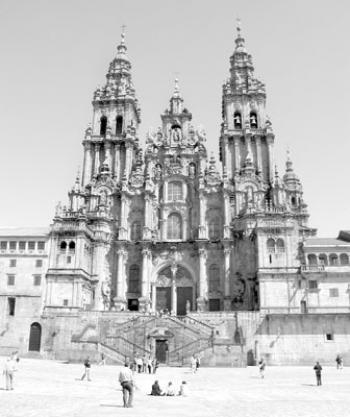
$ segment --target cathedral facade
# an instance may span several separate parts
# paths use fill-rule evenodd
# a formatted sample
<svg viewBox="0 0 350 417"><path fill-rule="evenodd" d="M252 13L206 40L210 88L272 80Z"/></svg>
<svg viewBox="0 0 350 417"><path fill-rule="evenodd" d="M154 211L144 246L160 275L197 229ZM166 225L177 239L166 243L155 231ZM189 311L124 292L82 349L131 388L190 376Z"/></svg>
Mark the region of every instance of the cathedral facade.
<svg viewBox="0 0 350 417"><path fill-rule="evenodd" d="M138 132L141 114L131 76L131 67L123 35L115 59L110 63L105 85L94 92L92 124L85 133L83 171L70 192L68 207L58 207L51 231L51 252L47 277L46 306L59 305L100 310L137 310L143 312L168 311L175 315L184 315L190 311L215 311L258 310L266 298L262 288L274 272L294 273L300 265L298 250L301 239L313 233L307 226L308 214L302 196L302 187L288 159L285 173L281 178L274 166L273 153L275 136L265 108L266 100L265 85L255 77L252 58L245 49L245 42L238 28L235 50L230 59L230 79L223 85L220 148L220 164L207 154L205 132L191 125L192 114L185 106L177 82L168 107L161 116L161 126L147 135L145 149L141 147Z"/></svg>
<svg viewBox="0 0 350 417"><path fill-rule="evenodd" d="M49 358L80 360L88 353L93 358L102 353L118 364L135 355L156 356L160 362L177 365L185 364L193 354L201 354L203 364L226 366L252 364L263 356L272 364L314 363L315 345L321 362L332 362L338 352L346 358L350 341L350 231L341 231L337 239L315 238L316 230L308 226L308 214L300 180L295 173L288 154L284 174L279 174L274 159L275 136L266 109L265 85L255 77L252 60L238 27L233 54L230 58L230 75L222 90L222 121L219 142L219 161L208 155L205 131L192 125L192 113L186 108L177 81L168 107L161 116L161 127L148 133L143 147L138 136L141 114L131 76L131 67L123 34L115 57L109 67L104 87L95 90L92 103L92 123L85 131L83 169L69 193L68 206L58 205L50 229L0 229L0 354L18 350L23 354L34 353Z"/></svg>

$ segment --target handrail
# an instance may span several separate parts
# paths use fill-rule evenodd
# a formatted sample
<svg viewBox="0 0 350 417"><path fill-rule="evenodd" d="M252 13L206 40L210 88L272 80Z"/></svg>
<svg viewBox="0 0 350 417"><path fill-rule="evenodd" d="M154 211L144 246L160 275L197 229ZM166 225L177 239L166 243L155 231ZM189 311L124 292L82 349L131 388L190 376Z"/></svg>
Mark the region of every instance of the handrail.
<svg viewBox="0 0 350 417"><path fill-rule="evenodd" d="M123 341L126 345L130 345L133 347L133 351L135 349L143 351L143 352L148 354L152 353L147 349L135 343L130 341L122 336L118 335L119 336L110 336L105 339L109 340L107 339L112 339L116 341L119 340ZM108 344L104 343L104 345L109 346Z"/></svg>
<svg viewBox="0 0 350 417"><path fill-rule="evenodd" d="M182 316L177 318L181 321L183 321L181 320L193 322L197 325L201 325L200 326L208 329L208 332L212 333L213 329L214 329L213 326L208 325L208 324L201 321L192 317L187 315L188 316Z"/></svg>

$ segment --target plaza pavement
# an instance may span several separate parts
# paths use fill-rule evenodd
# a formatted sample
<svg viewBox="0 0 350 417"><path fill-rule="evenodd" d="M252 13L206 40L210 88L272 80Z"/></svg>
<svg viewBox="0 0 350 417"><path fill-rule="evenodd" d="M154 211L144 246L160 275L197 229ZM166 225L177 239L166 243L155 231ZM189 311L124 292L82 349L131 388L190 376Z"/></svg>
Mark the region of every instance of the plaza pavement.
<svg viewBox="0 0 350 417"><path fill-rule="evenodd" d="M68 364L52 361L28 359L21 359L15 381L15 391L4 391L4 378L0 382L0 417L105 417L110 416L161 417L207 417L211 416L224 417L287 417L291 416L306 417L339 417L350 416L350 367L339 371L332 367L323 367L323 387L316 387L313 367L267 367L265 379L260 379L257 368L201 368L197 374L192 375L188 369L160 367L156 376L144 374L136 375L136 382L139 388L135 393L134 408L124 409L122 405L122 396L118 379L118 372L121 367L92 365L92 382L78 380L83 372L83 366L79 364ZM171 379L177 387L183 379L188 383L189 397L152 397L148 395L155 377L164 388ZM6 358L0 358L0 365L4 362Z"/></svg>

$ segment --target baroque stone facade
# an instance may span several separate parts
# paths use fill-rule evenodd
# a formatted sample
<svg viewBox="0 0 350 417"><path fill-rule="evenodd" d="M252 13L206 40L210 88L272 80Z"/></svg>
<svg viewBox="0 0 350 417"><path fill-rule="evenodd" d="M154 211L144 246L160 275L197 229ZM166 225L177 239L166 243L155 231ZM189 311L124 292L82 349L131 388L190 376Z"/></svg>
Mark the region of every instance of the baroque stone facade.
<svg viewBox="0 0 350 417"><path fill-rule="evenodd" d="M336 352L346 356L350 335L348 320L350 309L350 231L341 231L337 239L322 239L315 237L316 230L308 227L308 214L301 185L288 154L284 175L279 176L273 156L275 136L266 109L265 85L255 77L252 61L238 27L234 51L230 59L230 78L223 84L221 132L219 142L220 163L207 153L205 131L192 125L192 115L185 105L177 81L168 107L161 116L161 126L148 134L143 148L138 137L141 114L131 76L131 67L123 34L115 57L109 67L105 85L94 92L92 122L85 132L83 169L70 192L68 206L58 205L50 230L0 231L0 351L40 352L47 357L81 360L87 352L97 358L100 351L117 362L136 354L156 355L161 362L182 365L195 353L201 353L204 364L225 365L252 363L264 355L270 363L308 363L314 360L313 350L316 345L324 362L333 362Z"/></svg>
<svg viewBox="0 0 350 417"><path fill-rule="evenodd" d="M167 310L177 315L184 315L187 311L258 310L263 295L258 286L274 273L295 274L300 265L299 246L302 239L315 233L307 225L308 215L300 181L294 172L288 157L285 176L280 177L273 161L274 133L265 109L266 98L265 87L255 76L251 57L246 50L244 40L238 27L235 50L230 59L230 77L223 87L220 147L220 170L213 156L208 157L205 132L191 125L192 114L184 105L177 81L168 107L161 116L161 126L147 135L145 149L141 148L138 136L140 113L131 76L131 67L123 34L115 59L110 63L105 85L94 92L92 124L85 133L83 173L70 192L68 207L58 207L50 235L52 249L47 277L48 288L46 306L66 305L80 308L151 311Z"/></svg>

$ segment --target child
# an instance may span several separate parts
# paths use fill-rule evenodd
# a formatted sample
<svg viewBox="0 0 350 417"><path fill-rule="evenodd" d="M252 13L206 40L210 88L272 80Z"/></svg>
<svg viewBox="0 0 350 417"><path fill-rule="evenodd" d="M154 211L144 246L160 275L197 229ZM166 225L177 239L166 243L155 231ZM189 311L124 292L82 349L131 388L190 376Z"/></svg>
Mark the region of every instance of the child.
<svg viewBox="0 0 350 417"><path fill-rule="evenodd" d="M175 396L175 390L173 385L171 381L168 384L168 385L166 393L167 396Z"/></svg>
<svg viewBox="0 0 350 417"><path fill-rule="evenodd" d="M182 396L187 396L188 394L188 390L186 381L182 381L181 385L180 386L179 394L177 395Z"/></svg>

